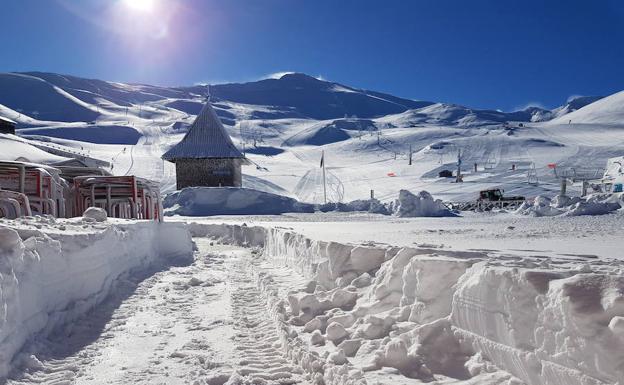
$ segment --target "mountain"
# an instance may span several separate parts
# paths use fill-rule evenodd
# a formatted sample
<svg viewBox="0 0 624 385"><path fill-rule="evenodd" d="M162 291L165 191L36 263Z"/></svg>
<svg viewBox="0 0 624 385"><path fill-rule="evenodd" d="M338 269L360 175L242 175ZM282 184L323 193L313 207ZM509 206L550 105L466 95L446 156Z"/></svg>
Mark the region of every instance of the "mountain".
<svg viewBox="0 0 624 385"><path fill-rule="evenodd" d="M84 102L44 79L26 74L6 73L8 74L0 74L0 103L13 110L38 120L67 122L82 121L91 121L97 119L100 114L93 110Z"/></svg>
<svg viewBox="0 0 624 385"><path fill-rule="evenodd" d="M552 111L553 119L558 117L563 116L580 109L597 101L605 97L603 96L580 96L573 98L569 99L567 103L560 107L556 108Z"/></svg>
<svg viewBox="0 0 624 385"><path fill-rule="evenodd" d="M163 105L189 114L197 114L208 91L208 86L176 87L161 87L138 84L125 84L51 73L28 72L0 74L0 88L4 91L0 95L0 103L9 109L37 120L49 122L62 122L93 121L103 116L102 111L112 107L118 111L135 106L170 99ZM420 108L434 103L429 102L409 100L378 92L358 89L331 82L323 81L304 74L292 73L277 79L267 79L253 82L212 85L209 90L214 100L266 107L255 110L244 118L257 119L300 118L311 119L335 119L350 116L369 118L402 112L412 108ZM226 124L234 124L237 117L227 111L229 107L216 105L216 111ZM36 125L24 120L23 126Z"/></svg>
<svg viewBox="0 0 624 385"><path fill-rule="evenodd" d="M409 110L392 117L386 117L390 126L398 127L432 125L467 127L474 127L503 124L507 122L531 122L544 120L544 116L550 116L550 111L534 107L530 107L524 110L513 112L504 112L493 110L484 110L474 109L454 104L437 103L418 109Z"/></svg>
<svg viewBox="0 0 624 385"><path fill-rule="evenodd" d="M599 122L614 119L611 111L619 109L619 99L611 103L611 98L591 97L579 97L571 100L565 105L551 111L535 107L513 112L477 109L454 104L410 100L374 91L358 89L337 83L322 80L300 73L288 73L277 79L267 79L245 83L231 83L208 86L202 85L186 87L163 87L140 84L126 84L59 74L38 72L0 74L0 113L18 122L20 127L47 127L60 124L76 124L90 122L103 125L119 126L119 116L126 118L129 126L133 118L155 122L176 115L187 117L196 115L203 105L206 94L210 91L215 110L225 125L233 126L243 120L310 119L321 121L349 118L354 119L385 119L389 126L402 126L440 125L463 127L474 127L503 124L507 122L538 122L565 117L561 122L570 120ZM309 134L293 138L292 143L313 141L322 125L311 127ZM324 127L318 134L347 138L342 133L343 127ZM603 112L607 114L604 118L599 117Z"/></svg>
<svg viewBox="0 0 624 385"><path fill-rule="evenodd" d="M335 200L352 200L370 196L371 190L384 201L392 199L400 189L427 190L444 199L460 201L474 198L480 189L505 185L510 194L529 196L553 192L559 185L547 165L554 163L563 168L599 169L611 157L622 155L624 124L624 91L604 98L592 97L574 98L558 109L550 110L534 107L512 112L472 108L456 104L415 101L373 91L363 90L297 73L260 81L203 86L160 87L143 84L127 84L49 73L0 73L0 114L18 122L18 136L0 134L0 159L22 159L51 164L58 160L56 155L72 157L77 154L109 162L115 175L135 175L160 182L164 192L175 189L175 165L162 161L161 155L181 140L205 102L209 90L212 104L235 145L246 154L251 163L245 170L245 184L256 188L293 194L304 200L325 201L319 163L322 153L327 166L327 193ZM445 178L437 178L441 170L455 170L460 148L467 183L454 189ZM527 172L534 165L540 184L527 185Z"/></svg>
<svg viewBox="0 0 624 385"><path fill-rule="evenodd" d="M336 83L324 81L301 73L288 73L277 79L266 79L254 82L225 84L210 86L210 93L218 98L238 103L257 105L276 106L297 111L303 116L319 120L341 118L346 115L364 118L370 118L402 112L412 108L420 108L434 103L430 102L409 100L382 93L353 88ZM195 87L187 90L198 93L202 90Z"/></svg>
<svg viewBox="0 0 624 385"><path fill-rule="evenodd" d="M562 116L575 111L579 109L597 101L603 98L603 96L582 96L569 99L566 104L553 110L553 118Z"/></svg>

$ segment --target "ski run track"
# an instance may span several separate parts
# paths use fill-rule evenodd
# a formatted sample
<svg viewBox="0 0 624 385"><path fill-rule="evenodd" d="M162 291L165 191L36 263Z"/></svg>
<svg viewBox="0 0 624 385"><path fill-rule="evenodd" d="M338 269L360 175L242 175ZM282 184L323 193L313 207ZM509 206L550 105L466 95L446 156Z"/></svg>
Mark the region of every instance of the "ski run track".
<svg viewBox="0 0 624 385"><path fill-rule="evenodd" d="M520 384L585 385L622 384L624 373L624 284L622 261L605 259L553 258L491 254L487 251L454 251L423 247L396 247L378 244L358 245L312 239L283 227L196 223L153 223L112 220L99 224L85 219L59 220L37 218L0 222L0 302L0 374L7 384L363 384Z"/></svg>

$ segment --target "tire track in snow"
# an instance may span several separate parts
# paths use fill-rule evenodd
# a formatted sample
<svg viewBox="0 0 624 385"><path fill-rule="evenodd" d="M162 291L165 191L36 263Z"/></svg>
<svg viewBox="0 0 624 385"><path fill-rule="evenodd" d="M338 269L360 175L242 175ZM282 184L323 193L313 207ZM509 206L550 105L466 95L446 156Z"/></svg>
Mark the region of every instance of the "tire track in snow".
<svg viewBox="0 0 624 385"><path fill-rule="evenodd" d="M252 278L249 265L250 261L240 257L235 263L230 271L229 281L234 283L236 287L231 293L232 310L236 332L234 339L236 349L240 354L241 358L235 376L241 377L231 380L235 384L257 384L292 384L307 383L304 377L302 369L287 359L284 354L275 324L269 316L267 304L258 287Z"/></svg>

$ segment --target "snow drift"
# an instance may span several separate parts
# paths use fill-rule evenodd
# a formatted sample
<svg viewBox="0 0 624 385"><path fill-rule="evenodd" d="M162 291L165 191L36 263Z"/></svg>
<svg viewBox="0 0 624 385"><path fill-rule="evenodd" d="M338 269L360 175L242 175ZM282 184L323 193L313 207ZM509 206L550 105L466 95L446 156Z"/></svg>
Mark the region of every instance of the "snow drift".
<svg viewBox="0 0 624 385"><path fill-rule="evenodd" d="M391 214L390 208L385 204L376 199L369 199L367 200L355 200L347 203L337 202L330 202L318 206L317 209L322 212L329 212L333 211L342 212L364 212L387 215Z"/></svg>
<svg viewBox="0 0 624 385"><path fill-rule="evenodd" d="M507 384L525 383L530 385L547 384L585 385L616 384L624 377L624 285L621 262L608 260L582 261L489 255L485 252L467 252L437 249L379 246L363 246L313 240L283 228L190 224L191 231L196 235L209 236L227 243L264 247L264 256L275 265L289 265L311 281L304 287L290 290L285 301L271 275L258 271L257 282L266 296L273 318L282 334L281 341L288 356L302 366L314 380L330 384L404 383L406 377L426 381Z"/></svg>
<svg viewBox="0 0 624 385"><path fill-rule="evenodd" d="M458 216L447 208L440 199L435 200L427 191L422 191L415 195L406 190L400 190L398 199L395 202L393 208L393 212L395 216L404 217L437 217Z"/></svg>
<svg viewBox="0 0 624 385"><path fill-rule="evenodd" d="M257 215L263 215L280 214L288 212L314 212L313 205L301 203L292 198L261 191L244 188L224 187L194 187L182 189L165 197L163 204L165 211L165 215L201 216L220 215L238 215L242 214Z"/></svg>
<svg viewBox="0 0 624 385"><path fill-rule="evenodd" d="M536 197L532 202L525 202L516 210L516 214L527 215L538 217L551 216L571 216L594 215L602 215L611 213L624 207L623 194L592 194L582 198L578 197L557 196L551 200L550 198L542 196Z"/></svg>
<svg viewBox="0 0 624 385"><path fill-rule="evenodd" d="M401 190L398 198L394 203L385 204L376 199L362 200L357 200L345 203L337 202L332 202L320 205L316 205L300 202L292 198L263 191L245 188L223 187L192 187L180 190L165 197L163 204L165 211L165 215L198 216L231 215L277 215L285 213L308 213L316 211L327 212L331 211L348 212L365 212L402 217L439 217L458 216L454 212L448 209L440 200L436 200L426 191L422 191L415 195L406 190Z"/></svg>
<svg viewBox="0 0 624 385"><path fill-rule="evenodd" d="M12 359L26 341L36 336L47 335L57 328L70 322L91 309L107 297L111 289L124 274L136 269L144 269L160 260L188 257L192 254L192 243L189 234L184 225L172 223L118 221L106 224L91 219L59 221L49 218L36 218L0 222L0 378L7 377Z"/></svg>

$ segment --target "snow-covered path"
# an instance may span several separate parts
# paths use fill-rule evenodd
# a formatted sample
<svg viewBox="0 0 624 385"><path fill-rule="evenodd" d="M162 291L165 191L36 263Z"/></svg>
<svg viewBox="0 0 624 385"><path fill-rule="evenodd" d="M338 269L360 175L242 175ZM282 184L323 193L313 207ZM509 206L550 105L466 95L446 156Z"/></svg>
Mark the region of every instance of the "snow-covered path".
<svg viewBox="0 0 624 385"><path fill-rule="evenodd" d="M251 250L229 246L214 245L207 239L197 238L198 250L191 265L172 267L129 277L107 301L78 321L53 334L54 337L32 343L23 351L21 368L12 373L9 384L224 384L236 370L244 383L262 379L284 383L301 383L300 370L290 365L282 356L275 326L267 314L265 302L251 276L250 262L255 256Z"/></svg>
<svg viewBox="0 0 624 385"><path fill-rule="evenodd" d="M237 286L232 293L232 307L236 334L234 338L237 351L240 356L239 365L236 371L238 375L250 378L250 383L263 383L267 380L271 383L288 384L302 383L302 369L293 365L284 357L275 324L268 315L266 303L249 271L249 262L239 258L233 260L234 265L229 276L233 284Z"/></svg>

